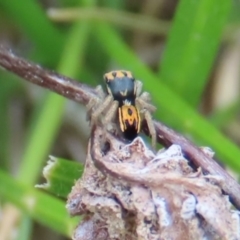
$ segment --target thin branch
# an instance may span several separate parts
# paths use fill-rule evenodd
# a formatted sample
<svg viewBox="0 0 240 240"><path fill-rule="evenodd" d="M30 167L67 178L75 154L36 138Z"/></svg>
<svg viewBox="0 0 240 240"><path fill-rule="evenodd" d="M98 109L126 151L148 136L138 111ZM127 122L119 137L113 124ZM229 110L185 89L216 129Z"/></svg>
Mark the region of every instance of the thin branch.
<svg viewBox="0 0 240 240"><path fill-rule="evenodd" d="M86 105L92 97L96 97L96 93L95 90L83 84L49 70L45 70L38 65L34 64L14 55L11 51L0 45L0 65L7 70L14 73L20 77L35 84L50 90L63 96ZM158 142L167 147L173 144L177 144L181 146L183 152L189 160L191 160L196 167L201 167L204 173L208 173L221 176L224 180L222 186L223 191L230 196L232 203L240 210L240 186L217 162L188 140L162 124L162 123L155 121L155 126L158 137ZM149 136L149 131L144 121L143 126L143 131Z"/></svg>
<svg viewBox="0 0 240 240"><path fill-rule="evenodd" d="M190 141L166 126L159 122L155 121L155 128L157 132L158 142L162 144L167 147L171 146L172 144L176 144L181 146L183 152L186 156L187 159L191 160L193 164L197 167L201 167L204 173L209 173L213 175L218 175L224 178L224 180L222 183L222 187L223 191L229 195L233 204L239 209L240 207L240 199L239 195L240 191L240 186L233 177L229 175L227 171L226 171L213 159L205 153L204 154L203 150L197 147ZM143 130L148 136L149 132L145 122L143 126Z"/></svg>
<svg viewBox="0 0 240 240"><path fill-rule="evenodd" d="M79 102L83 104L87 104L90 98L96 96L95 90L82 83L73 80L69 78L59 74L53 71L47 70L38 65L25 60L13 54L11 50L7 49L0 45L0 66L9 71L14 73L23 79L42 87L50 90L74 101Z"/></svg>
<svg viewBox="0 0 240 240"><path fill-rule="evenodd" d="M122 11L106 8L66 8L62 9L48 9L48 15L53 21L64 22L70 21L74 21L78 19L85 19L92 20L105 21L113 23L117 25L122 26L129 29L138 29L141 31L145 31L154 34L162 35L166 36L170 27L171 23L168 21L159 20L150 16Z"/></svg>
<svg viewBox="0 0 240 240"><path fill-rule="evenodd" d="M75 21L79 19L85 20L102 21L109 22L121 27L131 30L137 30L141 31L162 36L166 36L171 28L171 21L161 20L156 18L149 15L140 14L123 11L113 9L98 7L96 8L66 8L62 9L52 8L48 9L47 14L49 18L53 21L58 22L70 22ZM224 30L223 35L223 41L231 41L237 37L238 38L239 32L239 23L234 23L232 24L228 24Z"/></svg>

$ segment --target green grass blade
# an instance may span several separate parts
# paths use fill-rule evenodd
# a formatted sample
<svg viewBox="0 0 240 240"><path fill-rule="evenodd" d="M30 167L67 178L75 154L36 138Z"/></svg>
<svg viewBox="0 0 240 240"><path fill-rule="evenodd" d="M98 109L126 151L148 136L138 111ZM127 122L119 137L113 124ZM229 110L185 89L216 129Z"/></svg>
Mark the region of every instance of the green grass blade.
<svg viewBox="0 0 240 240"><path fill-rule="evenodd" d="M70 236L74 227L76 224L77 219L71 219L65 207L65 203L59 200L48 195L31 188L19 182L18 182L9 175L0 170L0 182L5 184L0 184L0 196L12 203L21 209L25 213L29 215L36 220L58 232L63 234L67 236Z"/></svg>
<svg viewBox="0 0 240 240"><path fill-rule="evenodd" d="M64 109L64 105L66 100L62 97L52 93L48 94L48 95L40 113L31 135L30 136L26 151L21 166L19 176L20 180L31 185L34 184L35 180L39 173L41 168L42 162L46 157L49 153L49 150L53 142L59 128L61 124ZM59 65L58 71L70 77L74 77L81 67L79 63L79 59L83 58L85 46L84 42L87 41L87 37L89 32L89 29L84 23L83 26L81 21L74 26L69 34L67 43Z"/></svg>
<svg viewBox="0 0 240 240"><path fill-rule="evenodd" d="M240 172L240 161L237 160L240 158L240 151L238 147L224 136L206 120L202 117L173 92L164 84L160 80L157 76L152 73L134 54L113 29L106 24L98 24L96 28L96 36L101 43L106 52L120 65L125 68L134 72L134 74L144 82L144 89L151 93L154 103L157 107L158 110L156 114L157 118L162 120L169 125L181 130L181 132L190 133L205 146L207 145L213 149L221 160L235 170ZM105 41L107 35L111 41Z"/></svg>
<svg viewBox="0 0 240 240"><path fill-rule="evenodd" d="M237 100L229 106L223 109L212 112L210 116L209 115L209 119L213 125L217 126L219 128L223 128L221 127L227 126L227 125L230 121L234 119L234 115L235 117L239 111L240 101L240 99Z"/></svg>
<svg viewBox="0 0 240 240"><path fill-rule="evenodd" d="M23 215L25 216L22 216L20 224L19 229L18 228L19 233L17 237L17 240L31 240L31 234L33 227L33 220L27 215Z"/></svg>
<svg viewBox="0 0 240 240"><path fill-rule="evenodd" d="M108 8L101 8L75 8L55 9L51 9L48 13L49 17L55 21L60 22L71 22L80 19L85 20L87 19L93 21L101 21L115 24L116 25L131 30L136 30L152 34L166 35L170 27L170 22L168 21L159 20L150 16L146 15L139 14Z"/></svg>
<svg viewBox="0 0 240 240"><path fill-rule="evenodd" d="M60 50L63 46L65 40L64 36L49 20L37 1L22 0L20 1L14 1L14 4L12 1L0 0L0 6L4 11L8 15L13 19L16 24L21 28L34 43L39 54L47 54L48 56L47 58L49 62L53 63L59 58L61 53Z"/></svg>
<svg viewBox="0 0 240 240"><path fill-rule="evenodd" d="M199 1L185 0L181 0L178 6L177 10L169 36L160 66L160 76L161 80L178 94L184 98L190 105L195 106L198 104L208 78L209 72L216 55L221 38L222 33L230 10L231 1L225 0L220 0L216 2L215 0L203 0Z"/></svg>
<svg viewBox="0 0 240 240"><path fill-rule="evenodd" d="M76 181L77 180L81 177L83 170L83 165L78 163L51 156L48 162L43 171L43 175L47 181L47 183L41 184L36 186L36 187L45 189L47 191L57 196L59 196L65 198L67 197Z"/></svg>
<svg viewBox="0 0 240 240"><path fill-rule="evenodd" d="M22 90L23 90L22 83L14 76L9 77L9 74L5 72L1 72L0 75L1 82L0 93L0 165L2 169L10 169L9 155L11 147L10 144L10 135L9 116L9 112L10 100L12 96L17 96L17 94L21 94Z"/></svg>
<svg viewBox="0 0 240 240"><path fill-rule="evenodd" d="M49 150L53 142L61 123L61 118L63 114L64 108L65 99L62 97L52 93L48 94L46 99L39 114L38 118L33 127L30 134L21 165L19 171L19 180L30 185L33 185L35 181L41 170L42 163L49 153Z"/></svg>

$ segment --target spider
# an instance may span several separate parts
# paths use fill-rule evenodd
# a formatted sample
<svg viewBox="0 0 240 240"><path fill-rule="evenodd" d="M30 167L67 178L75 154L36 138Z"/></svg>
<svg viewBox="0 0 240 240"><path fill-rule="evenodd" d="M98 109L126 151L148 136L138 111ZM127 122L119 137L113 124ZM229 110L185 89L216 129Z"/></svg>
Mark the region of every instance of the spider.
<svg viewBox="0 0 240 240"><path fill-rule="evenodd" d="M118 116L118 120L120 129L123 134L124 138L128 140L133 140L137 136L141 129L141 125L142 119L145 119L147 123L152 140L152 145L155 149L156 143L156 133L153 121L152 120L152 114L156 109L150 102L150 94L146 92L141 93L142 89L142 82L135 79L130 71L119 70L109 72L104 75L105 85L106 83L107 95L103 90L101 86L97 87L98 98L91 99L87 106L88 116L90 119L91 124L95 123L101 119L104 126L108 126L108 123L112 123L114 117Z"/></svg>

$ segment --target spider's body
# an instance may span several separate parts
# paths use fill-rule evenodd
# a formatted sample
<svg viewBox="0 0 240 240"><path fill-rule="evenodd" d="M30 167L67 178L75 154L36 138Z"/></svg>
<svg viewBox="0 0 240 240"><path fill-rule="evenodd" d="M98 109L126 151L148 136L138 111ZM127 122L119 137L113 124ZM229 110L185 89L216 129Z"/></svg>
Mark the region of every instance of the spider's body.
<svg viewBox="0 0 240 240"><path fill-rule="evenodd" d="M156 134L154 125L152 120L151 113L156 109L150 102L150 96L147 92L141 93L142 87L142 83L134 78L131 72L123 70L119 70L115 71L112 71L104 75L104 78L108 94L105 96L101 87L96 88L98 92L101 99L94 99L88 103L87 109L92 111L90 115L91 117L91 122L97 122L101 114L103 119L103 123L104 127L108 122L109 124L116 115L118 117L118 121L119 127L125 138L129 140L133 140L137 136L141 129L141 125L142 119L146 120L150 133L152 137L152 144L155 148L156 140Z"/></svg>
<svg viewBox="0 0 240 240"><path fill-rule="evenodd" d="M136 107L136 106L129 104L123 104L122 106L118 108L118 117L121 131L122 131L125 138L129 140L133 140L137 135L140 131L141 125L141 118L138 110Z"/></svg>
<svg viewBox="0 0 240 240"><path fill-rule="evenodd" d="M124 137L129 140L133 140L137 135L140 131L141 121L140 115L138 109L135 105L136 93L136 83L134 78L131 72L127 71L120 70L118 71L112 71L104 75L104 77L107 89L109 95L112 95L113 99L118 102L118 117L120 128L123 133Z"/></svg>

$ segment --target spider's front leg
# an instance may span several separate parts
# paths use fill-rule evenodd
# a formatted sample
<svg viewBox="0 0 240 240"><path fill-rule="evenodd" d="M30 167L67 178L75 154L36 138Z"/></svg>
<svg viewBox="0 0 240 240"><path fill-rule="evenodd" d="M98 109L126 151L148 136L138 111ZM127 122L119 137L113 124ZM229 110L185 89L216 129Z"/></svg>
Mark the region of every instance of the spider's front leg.
<svg viewBox="0 0 240 240"><path fill-rule="evenodd" d="M112 122L113 118L116 117L117 113L117 110L119 106L119 102L115 100L114 101L113 100L109 109L108 109L104 118L104 122L107 124L111 122Z"/></svg>
<svg viewBox="0 0 240 240"><path fill-rule="evenodd" d="M157 140L156 132L153 120L152 119L152 114L156 109L156 107L151 104L151 97L149 93L145 92L144 91L141 95L142 85L142 84L140 81L136 81L136 100L136 105L140 112L144 117L147 123L152 140L152 145L154 149L156 146L156 138Z"/></svg>
<svg viewBox="0 0 240 240"><path fill-rule="evenodd" d="M90 122L90 126L93 126L93 124L98 123L105 127L105 124L110 122L112 120L114 113L114 109L117 108L115 101L113 99L112 95L106 95L101 86L100 85L96 87L97 96L95 97L90 99L90 100L86 107L87 111L87 118Z"/></svg>
<svg viewBox="0 0 240 240"><path fill-rule="evenodd" d="M152 117L152 113L156 110L156 107L151 104L147 103L141 99L139 98L137 98L136 101L136 105L140 112L143 116L147 123L148 128L152 139L152 146L155 150L156 146L157 137L156 132L154 124Z"/></svg>
<svg viewBox="0 0 240 240"><path fill-rule="evenodd" d="M136 98L136 104L141 106L141 109L146 109L150 112L152 113L156 111L156 107L155 106L151 104L151 98L149 93L147 92L143 92L140 96Z"/></svg>
<svg viewBox="0 0 240 240"><path fill-rule="evenodd" d="M102 118L104 119L106 117L102 117L102 115L105 111L107 109L110 107L111 110L110 104L111 105L113 101L113 97L111 95L107 95L104 100L97 103L96 106L93 107L93 109L91 113L91 126L95 123L99 122L100 119L102 121L100 121L103 125ZM108 109L107 112L109 111Z"/></svg>
<svg viewBox="0 0 240 240"><path fill-rule="evenodd" d="M96 87L97 96L99 97L93 98L89 101L89 102L86 107L87 108L87 112L88 120L90 120L90 126L92 126L96 123L100 123L103 128L107 131L113 131L111 130L118 128L114 125L113 120L113 118L116 117L117 113L117 109L119 105L118 101L114 101L112 95L106 95L101 86Z"/></svg>
<svg viewBox="0 0 240 240"><path fill-rule="evenodd" d="M115 100L112 100L102 113L101 123L104 130L115 134L118 133L118 127L116 122L114 118L116 118L117 114L117 110L119 105L119 102Z"/></svg>
<svg viewBox="0 0 240 240"><path fill-rule="evenodd" d="M143 92L142 94L142 87L143 85L141 81L137 80L136 81L135 86L136 102L137 105L140 105L141 108L139 109L146 109L150 111L150 112L154 112L156 109L156 107L151 104L151 97L149 93L147 92Z"/></svg>
<svg viewBox="0 0 240 240"><path fill-rule="evenodd" d="M155 150L156 148L157 136L156 131L152 117L152 114L149 112L151 111L149 111L145 109L146 110L143 110L144 117L147 123L147 125L149 130L150 136L151 134L152 146Z"/></svg>
<svg viewBox="0 0 240 240"><path fill-rule="evenodd" d="M95 97L91 97L87 105L86 106L87 115L86 118L87 121L91 122L93 112L94 112L96 108L101 105L106 97L106 95L101 85L98 85L95 90L97 94L97 96Z"/></svg>
<svg viewBox="0 0 240 240"><path fill-rule="evenodd" d="M140 80L135 80L135 93L136 97L139 97L141 95L143 84Z"/></svg>

